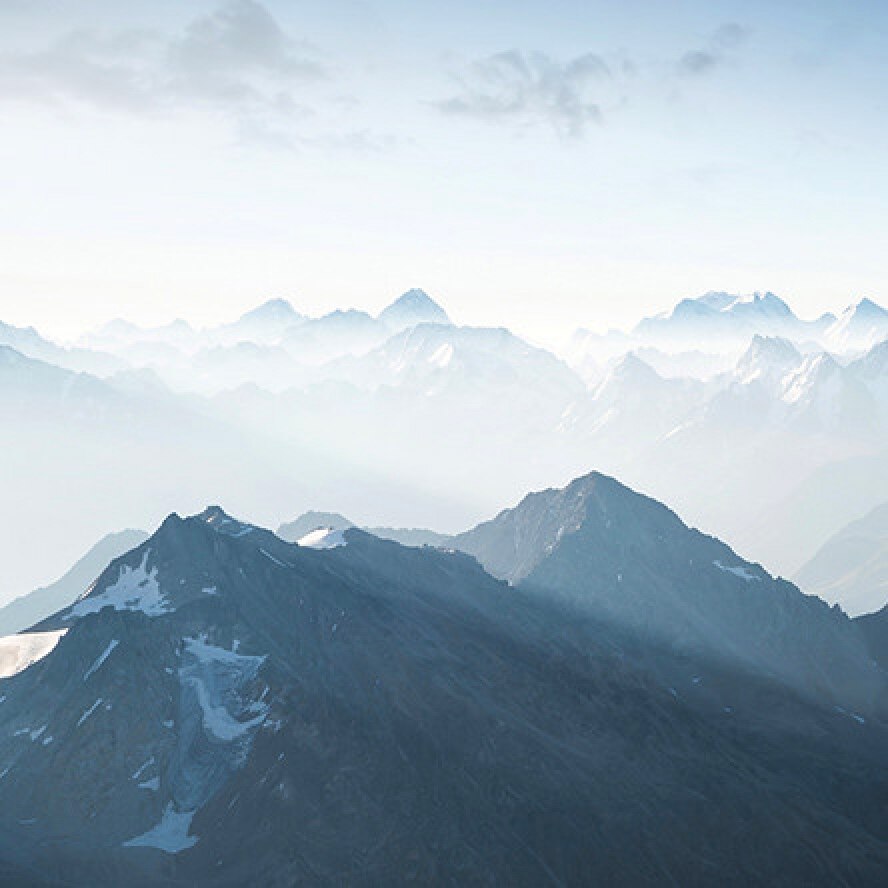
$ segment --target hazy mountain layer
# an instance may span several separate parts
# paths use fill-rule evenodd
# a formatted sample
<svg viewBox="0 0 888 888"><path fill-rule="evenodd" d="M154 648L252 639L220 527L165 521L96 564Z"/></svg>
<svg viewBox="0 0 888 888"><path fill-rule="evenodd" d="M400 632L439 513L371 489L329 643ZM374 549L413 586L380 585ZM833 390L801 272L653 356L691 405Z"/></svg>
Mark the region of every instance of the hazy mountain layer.
<svg viewBox="0 0 888 888"><path fill-rule="evenodd" d="M469 328L451 324L442 308L421 291L409 291L378 316L352 309L310 319L285 300L271 300L229 324L198 330L182 320L149 330L118 320L81 342L79 351L114 358L98 378L29 360L24 353L6 348L0 361L0 403L10 420L0 480L18 507L0 531L5 569L0 604L52 580L109 527L152 526L173 506L191 512L224 488L228 507L274 526L291 517L293 502L305 502L308 478L313 500L326 502L379 528L431 527L440 534L460 530L530 489L564 483L593 464L677 508L688 521L710 531L773 572L791 576L843 525L888 499L885 444L888 421L888 343L878 342L884 311L865 299L840 317L801 322L778 296L748 298L716 293L688 301L642 328L684 330L680 352L651 333L585 338L566 363L501 328ZM41 339L35 331L8 328L9 340L67 366L73 352ZM826 335L841 321L842 337ZM598 370L587 376L586 357ZM68 515L83 516L72 528Z"/></svg>
<svg viewBox="0 0 888 888"><path fill-rule="evenodd" d="M831 603L838 603L845 611L853 616L881 610L888 601L888 502L850 524L830 539L796 575L795 580L805 591L818 596Z"/></svg>

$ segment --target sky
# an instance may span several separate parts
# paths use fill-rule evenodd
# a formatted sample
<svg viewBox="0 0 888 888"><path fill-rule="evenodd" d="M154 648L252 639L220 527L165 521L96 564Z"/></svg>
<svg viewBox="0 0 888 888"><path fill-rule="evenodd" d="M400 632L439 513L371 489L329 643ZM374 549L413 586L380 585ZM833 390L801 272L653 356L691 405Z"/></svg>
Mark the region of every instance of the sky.
<svg viewBox="0 0 888 888"><path fill-rule="evenodd" d="M154 325L181 316L198 325L230 319L267 298L284 297L313 315L342 306L378 310L407 288L424 287L459 323L505 325L540 342L578 328L619 328L706 290L774 290L808 318L868 296L886 302L888 271L884 258L888 125L888 3L785 0L628 0L618 3L514 0L262 2L0 0L0 319L68 338L116 316Z"/></svg>

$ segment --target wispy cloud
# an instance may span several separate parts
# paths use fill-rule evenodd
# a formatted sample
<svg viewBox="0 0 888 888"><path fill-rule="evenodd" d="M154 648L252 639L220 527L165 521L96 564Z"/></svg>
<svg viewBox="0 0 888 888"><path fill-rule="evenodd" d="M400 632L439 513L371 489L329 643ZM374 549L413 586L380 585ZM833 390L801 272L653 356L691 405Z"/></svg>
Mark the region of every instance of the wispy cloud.
<svg viewBox="0 0 888 888"><path fill-rule="evenodd" d="M748 30L736 23L726 23L718 28L710 37L705 45L688 51L677 62L678 73L684 76L698 76L707 74L721 66L730 59L732 53L744 43L748 36Z"/></svg>
<svg viewBox="0 0 888 888"><path fill-rule="evenodd" d="M471 64L456 77L460 89L455 95L433 103L438 109L447 114L521 126L546 125L563 137L573 138L582 137L588 126L601 120L600 86L612 77L612 70L598 55L588 53L562 63L541 52L524 53L515 49L495 54Z"/></svg>
<svg viewBox="0 0 888 888"><path fill-rule="evenodd" d="M173 35L151 30L127 30L110 33L82 30L68 33L40 51L0 53L0 101L88 104L100 109L135 113L193 108L220 110L237 118L256 113L285 117L295 115L301 107L293 92L300 84L324 78L326 71L311 46L288 35L265 7L253 0L231 0L210 13L194 19L181 33Z"/></svg>

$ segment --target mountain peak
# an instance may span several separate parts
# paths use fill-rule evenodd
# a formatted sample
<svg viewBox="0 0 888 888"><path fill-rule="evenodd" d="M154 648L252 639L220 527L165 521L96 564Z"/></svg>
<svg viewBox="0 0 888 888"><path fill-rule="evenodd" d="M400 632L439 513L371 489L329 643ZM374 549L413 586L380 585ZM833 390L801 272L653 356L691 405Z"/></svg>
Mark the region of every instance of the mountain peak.
<svg viewBox="0 0 888 888"><path fill-rule="evenodd" d="M692 301L696 303L718 311L724 310L734 304L740 298L736 295L721 291L709 291L693 300L684 300L685 302Z"/></svg>
<svg viewBox="0 0 888 888"><path fill-rule="evenodd" d="M288 300L281 298L273 298L246 312L240 317L239 322L260 321L279 322L294 321L303 317L293 307Z"/></svg>
<svg viewBox="0 0 888 888"><path fill-rule="evenodd" d="M888 312L881 305L866 297L864 297L855 304L851 309L856 316L867 318L883 318L888 316Z"/></svg>
<svg viewBox="0 0 888 888"><path fill-rule="evenodd" d="M604 383L620 382L626 384L650 384L660 382L662 378L651 365L646 362L635 352L628 352L613 365L606 378Z"/></svg>
<svg viewBox="0 0 888 888"><path fill-rule="evenodd" d="M836 669L831 693L844 694L862 677L867 685L879 680L857 646L846 620L819 600L808 598L787 582L771 577L761 566L743 560L724 543L689 527L664 504L634 491L607 475L591 472L562 487L531 494L492 520L454 538L452 546L476 557L489 572L534 594L556 595L618 627L629 628L657 641L771 671L806 692L816 692L809 672L818 655L818 645L840 652L844 664ZM768 625L770 639L762 637L762 627Z"/></svg>
<svg viewBox="0 0 888 888"><path fill-rule="evenodd" d="M209 505L200 513L194 516L199 520L211 525L223 523L223 522L233 520L219 505Z"/></svg>
<svg viewBox="0 0 888 888"><path fill-rule="evenodd" d="M311 510L304 513L292 521L281 524L277 531L277 536L288 542L296 542L305 537L305 535L320 528L329 528L340 531L353 527L354 523L338 512L332 512Z"/></svg>
<svg viewBox="0 0 888 888"><path fill-rule="evenodd" d="M450 320L443 308L439 305L422 289L414 288L407 291L400 296L379 314L378 319L398 331L422 323L430 323L449 324Z"/></svg>
<svg viewBox="0 0 888 888"><path fill-rule="evenodd" d="M738 363L738 368L748 368L764 364L770 366L776 365L785 366L794 365L802 360L802 355L791 341L781 337L754 334L746 351L741 357Z"/></svg>
<svg viewBox="0 0 888 888"><path fill-rule="evenodd" d="M750 295L738 298L727 310L732 313L741 314L751 312L761 315L766 315L774 317L790 317L794 316L792 311L788 304L774 293L769 291L762 293L757 291Z"/></svg>

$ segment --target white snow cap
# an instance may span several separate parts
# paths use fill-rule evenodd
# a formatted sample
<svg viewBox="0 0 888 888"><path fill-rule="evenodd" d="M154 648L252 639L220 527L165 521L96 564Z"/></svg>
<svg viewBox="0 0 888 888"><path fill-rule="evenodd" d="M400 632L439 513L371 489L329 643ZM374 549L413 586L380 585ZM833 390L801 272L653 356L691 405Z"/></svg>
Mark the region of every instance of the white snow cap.
<svg viewBox="0 0 888 888"><path fill-rule="evenodd" d="M49 654L67 631L66 629L51 631L23 633L0 638L0 678L9 678L23 671Z"/></svg>
<svg viewBox="0 0 888 888"><path fill-rule="evenodd" d="M346 542L343 530L335 530L330 527L322 527L308 533L296 542L299 546L317 549L329 549L346 545Z"/></svg>

